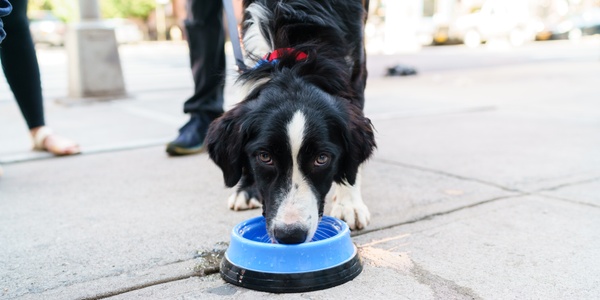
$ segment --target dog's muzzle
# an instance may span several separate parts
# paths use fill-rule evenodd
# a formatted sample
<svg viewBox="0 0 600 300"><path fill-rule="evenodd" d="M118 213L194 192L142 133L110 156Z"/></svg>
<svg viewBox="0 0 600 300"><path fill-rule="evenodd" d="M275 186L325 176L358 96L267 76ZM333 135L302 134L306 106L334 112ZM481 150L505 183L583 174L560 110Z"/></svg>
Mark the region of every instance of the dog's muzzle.
<svg viewBox="0 0 600 300"><path fill-rule="evenodd" d="M273 232L274 238L277 243L284 244L297 244L305 242L307 238L309 229L307 225L305 225L298 222L290 224L278 223L273 224Z"/></svg>

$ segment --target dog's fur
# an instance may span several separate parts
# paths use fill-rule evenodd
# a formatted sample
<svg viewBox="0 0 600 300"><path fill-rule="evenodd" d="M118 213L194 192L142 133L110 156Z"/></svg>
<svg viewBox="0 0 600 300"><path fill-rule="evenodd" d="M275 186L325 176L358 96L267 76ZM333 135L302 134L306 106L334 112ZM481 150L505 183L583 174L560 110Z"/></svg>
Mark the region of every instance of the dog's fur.
<svg viewBox="0 0 600 300"><path fill-rule="evenodd" d="M226 186L232 187L239 183L238 189L229 199L230 208L236 210L262 207L267 223L267 231L274 243L302 243L312 240L323 212L325 197L334 182L337 186L331 215L346 220L351 229L361 229L369 223L370 214L363 202L360 191L360 165L369 158L376 146L371 121L363 116L364 94L367 74L363 41L363 30L369 1L362 0L244 0L245 13L242 34L248 62L256 63L262 56L276 49L288 48L293 50L279 58L277 63L264 63L241 74L239 80L250 89L245 99L211 124L206 139L206 145L211 159L222 169ZM307 53L307 60L297 60L295 56L300 52Z"/></svg>

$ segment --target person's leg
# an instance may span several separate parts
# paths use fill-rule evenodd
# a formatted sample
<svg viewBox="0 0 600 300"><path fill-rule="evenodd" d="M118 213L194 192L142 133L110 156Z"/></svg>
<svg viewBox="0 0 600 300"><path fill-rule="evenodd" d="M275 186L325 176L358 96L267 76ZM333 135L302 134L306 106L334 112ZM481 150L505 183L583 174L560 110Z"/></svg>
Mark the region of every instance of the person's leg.
<svg viewBox="0 0 600 300"><path fill-rule="evenodd" d="M31 129L45 125L42 97L42 93L39 68L35 49L29 29L29 23L27 17L27 0L21 0L17 1L12 1L13 9L12 13L8 16L3 18L5 28L7 35L0 48L0 55L5 76L29 128Z"/></svg>
<svg viewBox="0 0 600 300"><path fill-rule="evenodd" d="M190 57L191 66L195 87L193 96L184 103L184 112L191 115L190 121L180 129L180 134L178 138L167 146L167 152L172 155L181 155L201 152L209 123L223 113L223 96L225 72L224 33L222 15L222 0L188 0L188 15L185 25Z"/></svg>
<svg viewBox="0 0 600 300"><path fill-rule="evenodd" d="M3 41L6 35L5 30L4 32L2 17L9 15L12 10L12 7L10 3L6 0L0 0L0 43Z"/></svg>
<svg viewBox="0 0 600 300"><path fill-rule="evenodd" d="M52 134L45 124L40 72L34 44L29 29L29 22L27 16L27 0L12 1L13 11L9 16L3 18L7 35L0 48L0 55L3 71L33 138L36 149L47 151L57 155L66 155L80 153L79 146L71 140Z"/></svg>

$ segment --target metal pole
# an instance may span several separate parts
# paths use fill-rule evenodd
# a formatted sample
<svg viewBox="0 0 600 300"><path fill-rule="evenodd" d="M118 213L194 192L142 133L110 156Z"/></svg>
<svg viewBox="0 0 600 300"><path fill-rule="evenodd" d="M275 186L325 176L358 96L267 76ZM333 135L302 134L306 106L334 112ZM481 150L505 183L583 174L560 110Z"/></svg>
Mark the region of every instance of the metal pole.
<svg viewBox="0 0 600 300"><path fill-rule="evenodd" d="M157 40L162 41L166 40L166 19L164 7L165 3L163 2L167 2L169 1L157 0L156 3L156 22L157 36Z"/></svg>
<svg viewBox="0 0 600 300"><path fill-rule="evenodd" d="M66 44L69 64L69 98L74 99L90 98L105 99L122 98L126 96L125 86L114 29L102 23L100 19L100 10L97 0L78 0L80 21L70 25Z"/></svg>
<svg viewBox="0 0 600 300"><path fill-rule="evenodd" d="M97 0L79 0L79 8L80 20L83 21L96 20L100 19L100 13L99 6Z"/></svg>

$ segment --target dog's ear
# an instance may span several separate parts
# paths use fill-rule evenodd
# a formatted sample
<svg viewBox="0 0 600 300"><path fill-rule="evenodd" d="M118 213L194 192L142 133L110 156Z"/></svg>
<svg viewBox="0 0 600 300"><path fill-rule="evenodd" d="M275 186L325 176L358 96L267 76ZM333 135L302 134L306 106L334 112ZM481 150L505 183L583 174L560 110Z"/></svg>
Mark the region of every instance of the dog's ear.
<svg viewBox="0 0 600 300"><path fill-rule="evenodd" d="M240 111L242 109L238 106L215 120L210 124L206 138L206 146L208 150L209 156L222 170L225 184L228 188L236 185L242 176L242 171L245 164L246 158L243 152L245 140L244 134L240 127L242 115Z"/></svg>
<svg viewBox="0 0 600 300"><path fill-rule="evenodd" d="M344 146L344 150L337 173L334 179L337 183L347 183L351 185L355 185L358 170L360 165L370 157L376 147L373 128L371 121L363 115L359 108L349 110L349 118L345 126L341 129Z"/></svg>

